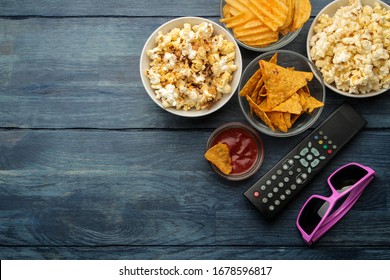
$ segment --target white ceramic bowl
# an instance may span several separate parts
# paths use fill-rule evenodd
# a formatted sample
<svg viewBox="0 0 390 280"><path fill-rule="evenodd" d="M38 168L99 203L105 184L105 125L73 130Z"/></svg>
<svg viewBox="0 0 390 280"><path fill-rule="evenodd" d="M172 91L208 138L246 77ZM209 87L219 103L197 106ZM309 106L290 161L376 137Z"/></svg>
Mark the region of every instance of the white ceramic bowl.
<svg viewBox="0 0 390 280"><path fill-rule="evenodd" d="M349 0L337 0L332 2L323 8L318 14L315 18L308 32L307 40L306 45L308 59L312 61L310 54L310 41L314 34L314 27L317 25L319 17L323 14L327 14L332 18L336 12L340 7L349 5ZM324 82L326 87L327 87L333 91L340 94L344 96L356 98L365 98L375 96L383 93L389 90L385 89L364 94L352 94L338 89L334 83L330 84ZM373 7L375 2L379 3L383 7L390 9L390 6L382 1L378 0L361 0L362 6L368 5Z"/></svg>
<svg viewBox="0 0 390 280"><path fill-rule="evenodd" d="M223 107L231 98L238 87L242 71L242 59L240 50L232 35L221 26L207 19L198 17L180 17L167 22L154 31L147 40L143 48L140 59L140 74L143 85L149 96L156 104L165 110L173 114L185 117L198 117L207 115L212 113ZM177 27L182 29L185 23L189 23L193 25L199 24L203 22L207 22L212 24L214 29L213 35L223 34L226 39L234 43L236 55L235 58L235 64L239 67L233 74L233 78L230 84L232 90L230 94L224 94L221 99L214 104L210 109L199 110L193 109L186 111L173 108L164 108L161 101L157 99L154 91L151 87L149 78L144 74L145 70L149 69L150 58L146 54L147 50L151 50L156 46L155 39L157 36L159 31L161 31L165 34Z"/></svg>

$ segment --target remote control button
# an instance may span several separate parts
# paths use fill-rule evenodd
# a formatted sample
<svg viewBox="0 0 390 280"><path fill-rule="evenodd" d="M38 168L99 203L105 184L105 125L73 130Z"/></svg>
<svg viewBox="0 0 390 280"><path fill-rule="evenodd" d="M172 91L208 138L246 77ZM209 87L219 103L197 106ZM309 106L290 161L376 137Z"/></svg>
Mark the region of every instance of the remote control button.
<svg viewBox="0 0 390 280"><path fill-rule="evenodd" d="M320 154L318 150L314 148L312 148L311 151L312 154L316 157L320 156Z"/></svg>
<svg viewBox="0 0 390 280"><path fill-rule="evenodd" d="M276 187L274 189L273 187L273 192L276 193L280 190Z"/></svg>
<svg viewBox="0 0 390 280"><path fill-rule="evenodd" d="M316 134L314 137L314 140L318 140L319 138L318 134L317 136Z"/></svg>
<svg viewBox="0 0 390 280"><path fill-rule="evenodd" d="M309 151L310 150L306 147L300 151L299 155L301 156L305 156ZM294 158L296 158L295 156Z"/></svg>
<svg viewBox="0 0 390 280"><path fill-rule="evenodd" d="M297 178L296 181L297 184L302 184L303 182L304 181L300 178Z"/></svg>
<svg viewBox="0 0 390 280"><path fill-rule="evenodd" d="M312 154L308 154L310 155L306 155L308 156L306 157L308 161L314 160L313 159L313 155Z"/></svg>
<svg viewBox="0 0 390 280"><path fill-rule="evenodd" d="M319 139L318 144L322 145L324 143L322 142L324 141L320 140Z"/></svg>
<svg viewBox="0 0 390 280"><path fill-rule="evenodd" d="M276 175L272 175L271 178L272 180L276 180L277 178L277 176Z"/></svg>
<svg viewBox="0 0 390 280"><path fill-rule="evenodd" d="M279 204L280 206L280 201L279 200L275 200L274 203L274 204L278 206Z"/></svg>
<svg viewBox="0 0 390 280"><path fill-rule="evenodd" d="M279 188L283 188L284 184L285 183L281 182L278 184Z"/></svg>
<svg viewBox="0 0 390 280"><path fill-rule="evenodd" d="M286 183L289 182L289 177L286 177L282 180Z"/></svg>
<svg viewBox="0 0 390 280"><path fill-rule="evenodd" d="M296 190L296 186L297 187L294 183L292 186L291 184L291 189L294 190Z"/></svg>
<svg viewBox="0 0 390 280"><path fill-rule="evenodd" d="M267 198L263 198L262 201L264 204L268 202L268 199Z"/></svg>
<svg viewBox="0 0 390 280"><path fill-rule="evenodd" d="M256 199L257 198L260 196L260 193L256 191L253 193L253 195Z"/></svg>
<svg viewBox="0 0 390 280"><path fill-rule="evenodd" d="M285 195L282 194L280 197L281 200L285 200L286 199Z"/></svg>
<svg viewBox="0 0 390 280"><path fill-rule="evenodd" d="M286 195L290 195L291 194L291 190L288 189L285 191Z"/></svg>
<svg viewBox="0 0 390 280"><path fill-rule="evenodd" d="M312 161L310 166L313 168L314 168L321 162L317 159L316 159Z"/></svg>
<svg viewBox="0 0 390 280"><path fill-rule="evenodd" d="M328 142L329 145L333 144L333 143L330 139Z"/></svg>
<svg viewBox="0 0 390 280"><path fill-rule="evenodd" d="M328 136L324 135L326 136L322 137L326 140L328 139Z"/></svg>
<svg viewBox="0 0 390 280"><path fill-rule="evenodd" d="M269 208L270 211L273 211L274 210L274 206L272 205L270 205Z"/></svg>
<svg viewBox="0 0 390 280"><path fill-rule="evenodd" d="M301 162L302 166L307 167L309 166L309 163L304 159L300 159L300 164Z"/></svg>
<svg viewBox="0 0 390 280"><path fill-rule="evenodd" d="M331 147L335 150L338 148L336 147L338 146L334 145Z"/></svg>
<svg viewBox="0 0 390 280"><path fill-rule="evenodd" d="M323 149L325 150L329 147L326 145L327 144L323 145Z"/></svg>
<svg viewBox="0 0 390 280"><path fill-rule="evenodd" d="M319 135L323 135L325 133L323 131L319 131Z"/></svg>
<svg viewBox="0 0 390 280"><path fill-rule="evenodd" d="M291 176L295 173L293 171L289 171L288 175L289 174Z"/></svg>
<svg viewBox="0 0 390 280"><path fill-rule="evenodd" d="M280 170L277 170L277 175L281 175L282 174L282 170L278 169Z"/></svg>
<svg viewBox="0 0 390 280"><path fill-rule="evenodd" d="M259 188L263 191L267 190L266 189L266 186L264 185L263 185Z"/></svg>
<svg viewBox="0 0 390 280"><path fill-rule="evenodd" d="M269 192L267 196L270 198L274 197L273 196L273 193L270 192L270 194Z"/></svg>
<svg viewBox="0 0 390 280"><path fill-rule="evenodd" d="M291 159L289 159L288 162L288 164L293 165L294 161Z"/></svg>
<svg viewBox="0 0 390 280"><path fill-rule="evenodd" d="M283 164L282 168L284 169L282 170L288 170L289 168L290 167L286 164Z"/></svg>
<svg viewBox="0 0 390 280"><path fill-rule="evenodd" d="M268 186L271 185L272 181L271 183L271 180L267 180L266 183Z"/></svg>
<svg viewBox="0 0 390 280"><path fill-rule="evenodd" d="M302 179L307 179L308 177L309 176L305 173L302 173L301 175Z"/></svg>
<svg viewBox="0 0 390 280"><path fill-rule="evenodd" d="M328 154L332 154L332 150L329 149L327 152Z"/></svg>
<svg viewBox="0 0 390 280"><path fill-rule="evenodd" d="M296 172L297 171L299 173L302 171L301 168L297 168Z"/></svg>

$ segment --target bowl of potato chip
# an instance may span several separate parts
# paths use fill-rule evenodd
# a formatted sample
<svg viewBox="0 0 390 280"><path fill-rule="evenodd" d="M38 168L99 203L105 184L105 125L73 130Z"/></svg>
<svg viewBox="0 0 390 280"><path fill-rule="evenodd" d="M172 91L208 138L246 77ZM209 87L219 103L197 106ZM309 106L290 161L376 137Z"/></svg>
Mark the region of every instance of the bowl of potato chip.
<svg viewBox="0 0 390 280"><path fill-rule="evenodd" d="M326 86L333 91L344 96L356 98L363 98L375 96L388 91L390 87L389 71L390 67L390 31L389 27L390 17L390 6L382 1L376 0L337 0L325 6L315 18L309 30L307 40L307 55L320 71Z"/></svg>
<svg viewBox="0 0 390 280"><path fill-rule="evenodd" d="M242 59L239 47L231 34L218 24L205 18L195 17L180 17L167 22L155 30L147 40L143 48L140 59L140 74L143 85L150 98L160 107L173 114L185 117L197 117L207 115L216 111L224 106L234 94L238 86L242 71Z"/></svg>
<svg viewBox="0 0 390 280"><path fill-rule="evenodd" d="M285 46L295 39L303 26L310 17L311 11L311 4L309 0L301 0L273 1L271 5L268 0L221 0L220 5L220 20L241 46L254 51L264 52L279 49Z"/></svg>
<svg viewBox="0 0 390 280"><path fill-rule="evenodd" d="M321 114L325 103L326 90L321 76L313 63L303 56L297 53L286 50L279 50L265 53L254 59L245 69L240 83L238 96L240 106L248 122L259 131L270 136L281 137L287 137L296 135L306 130L314 124Z"/></svg>

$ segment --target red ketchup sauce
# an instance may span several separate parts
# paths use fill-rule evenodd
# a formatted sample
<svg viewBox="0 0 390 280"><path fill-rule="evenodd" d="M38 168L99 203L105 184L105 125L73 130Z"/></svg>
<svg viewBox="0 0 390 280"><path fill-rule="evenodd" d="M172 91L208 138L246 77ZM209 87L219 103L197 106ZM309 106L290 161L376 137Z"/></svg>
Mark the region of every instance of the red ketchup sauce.
<svg viewBox="0 0 390 280"><path fill-rule="evenodd" d="M224 143L228 145L230 149L230 154L232 158L232 170L231 174L235 174L236 175L244 173L251 169L256 162L259 154L258 147L253 137L250 133L240 128L231 128L221 131L212 142L211 146L213 146L220 142Z"/></svg>

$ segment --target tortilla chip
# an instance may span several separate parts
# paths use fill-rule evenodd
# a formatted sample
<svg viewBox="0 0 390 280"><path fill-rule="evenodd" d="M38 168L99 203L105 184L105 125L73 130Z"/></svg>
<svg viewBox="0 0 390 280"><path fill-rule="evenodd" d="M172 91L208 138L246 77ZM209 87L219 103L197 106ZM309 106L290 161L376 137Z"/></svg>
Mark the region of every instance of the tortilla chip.
<svg viewBox="0 0 390 280"><path fill-rule="evenodd" d="M261 69L258 69L251 77L246 83L244 87L242 88L240 92L240 96L245 96L252 93L256 87L257 84L262 74Z"/></svg>
<svg viewBox="0 0 390 280"><path fill-rule="evenodd" d="M255 113L271 130L275 131L275 129L271 121L268 116L250 97L250 96L247 95L246 97L248 101L251 108Z"/></svg>
<svg viewBox="0 0 390 280"><path fill-rule="evenodd" d="M300 96L298 93L294 93L292 96L277 106L272 109L272 110L282 112L287 112L293 114L301 114L303 110L302 106L300 102Z"/></svg>
<svg viewBox="0 0 390 280"><path fill-rule="evenodd" d="M205 158L216 166L219 170L225 174L230 174L232 171L232 160L230 154L230 149L228 145L224 143L219 142L219 143L215 145L206 151L205 156Z"/></svg>
<svg viewBox="0 0 390 280"><path fill-rule="evenodd" d="M291 118L291 114L286 112L284 113L283 114L284 120L286 124L288 130L289 129L292 127Z"/></svg>
<svg viewBox="0 0 390 280"><path fill-rule="evenodd" d="M263 75L264 75L264 82L267 90L269 106L273 108L281 103L286 100L298 90L307 84L307 81L304 75L301 74L296 71L282 67L278 65L262 60L260 63Z"/></svg>
<svg viewBox="0 0 390 280"><path fill-rule="evenodd" d="M281 112L271 111L273 112L268 112L267 115L271 121L274 126L278 129L283 132L287 132L288 130L286 123L284 119L283 113Z"/></svg>
<svg viewBox="0 0 390 280"><path fill-rule="evenodd" d="M312 113L314 110L315 109L324 106L324 103L318 100L311 96L309 96L308 100L307 98L306 110L308 113Z"/></svg>

